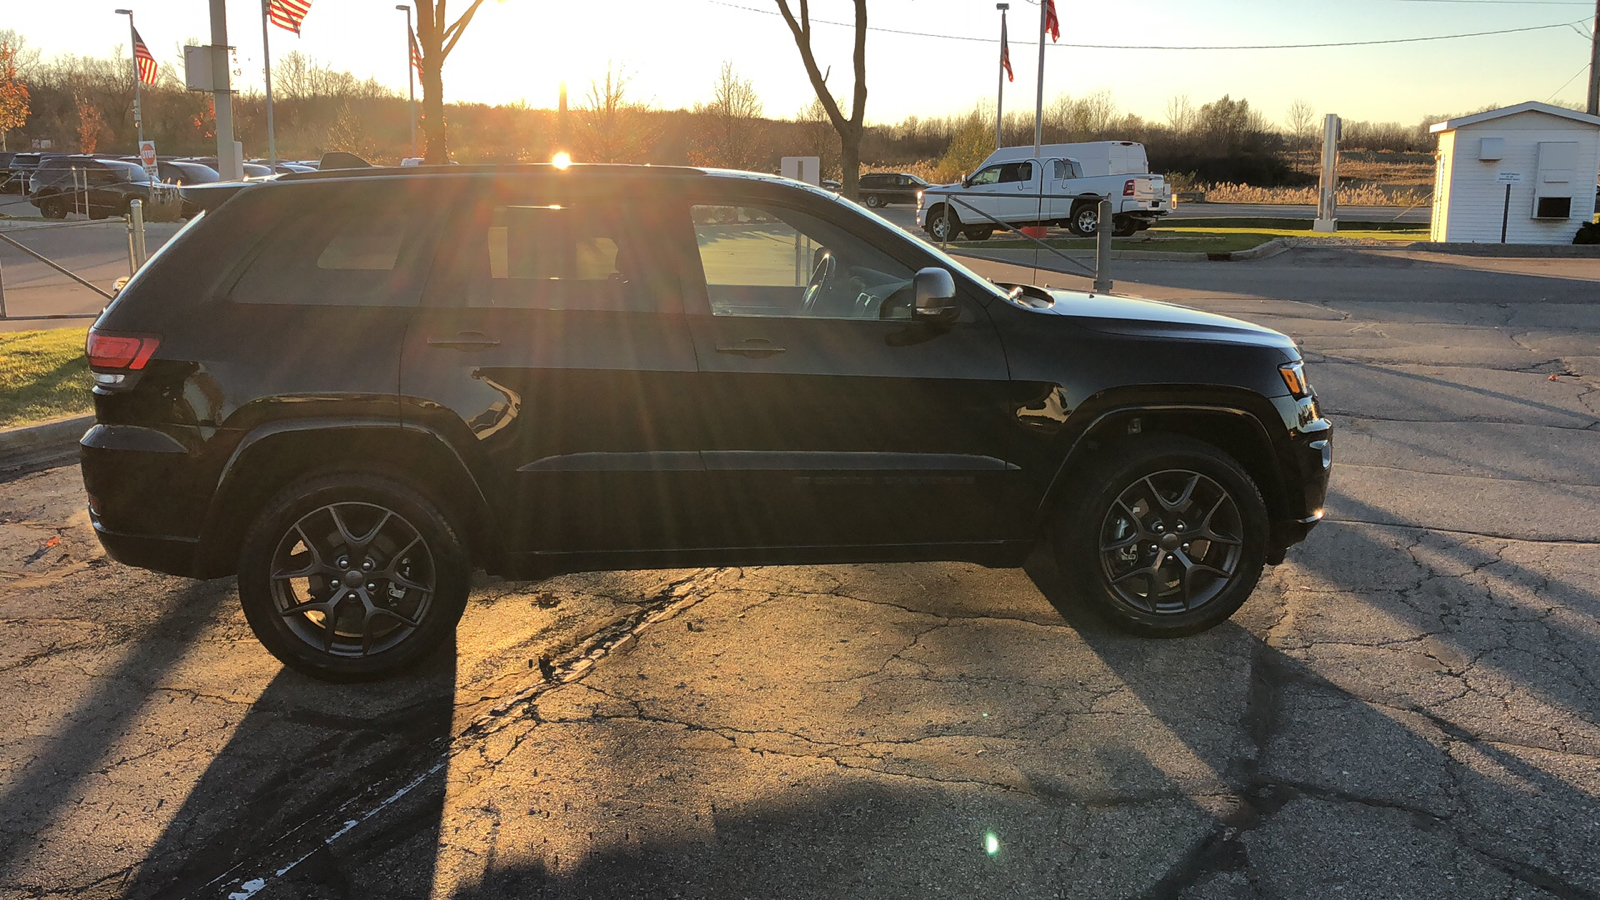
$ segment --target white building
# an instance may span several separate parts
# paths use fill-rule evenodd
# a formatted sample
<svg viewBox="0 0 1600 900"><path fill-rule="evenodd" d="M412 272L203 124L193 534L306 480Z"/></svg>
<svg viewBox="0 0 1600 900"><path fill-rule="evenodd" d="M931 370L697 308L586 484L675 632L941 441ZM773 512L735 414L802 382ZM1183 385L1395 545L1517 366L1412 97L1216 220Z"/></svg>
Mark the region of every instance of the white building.
<svg viewBox="0 0 1600 900"><path fill-rule="evenodd" d="M1436 242L1501 243L1519 244L1570 244L1580 225L1591 220L1595 211L1597 174L1600 170L1600 117L1532 101L1505 108L1461 117L1432 125L1430 130L1439 135L1431 237Z"/></svg>

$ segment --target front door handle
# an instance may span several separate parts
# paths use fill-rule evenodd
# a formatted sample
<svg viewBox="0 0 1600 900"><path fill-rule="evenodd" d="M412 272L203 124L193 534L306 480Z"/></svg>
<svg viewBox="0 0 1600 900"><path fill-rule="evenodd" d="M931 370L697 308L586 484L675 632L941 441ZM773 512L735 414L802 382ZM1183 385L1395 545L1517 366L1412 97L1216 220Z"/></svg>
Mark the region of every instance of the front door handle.
<svg viewBox="0 0 1600 900"><path fill-rule="evenodd" d="M429 337L426 342L428 346L464 350L474 350L497 346L501 343L499 339L490 337L480 332L472 331L465 331L448 338Z"/></svg>
<svg viewBox="0 0 1600 900"><path fill-rule="evenodd" d="M751 338L737 344L719 344L715 347L717 352L722 353L740 355L752 358L763 358L786 352L786 348L775 346L765 339Z"/></svg>

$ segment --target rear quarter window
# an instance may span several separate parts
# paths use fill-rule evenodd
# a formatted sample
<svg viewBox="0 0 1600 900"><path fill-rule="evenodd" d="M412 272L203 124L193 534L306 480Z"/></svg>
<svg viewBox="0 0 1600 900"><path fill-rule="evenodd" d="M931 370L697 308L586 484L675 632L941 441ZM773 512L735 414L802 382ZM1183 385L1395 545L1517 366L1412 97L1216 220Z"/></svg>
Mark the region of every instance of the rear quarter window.
<svg viewBox="0 0 1600 900"><path fill-rule="evenodd" d="M416 306L420 292L414 270L423 229L415 209L406 209L398 197L365 201L347 200L330 204L302 204L268 234L227 295L236 303L339 306Z"/></svg>

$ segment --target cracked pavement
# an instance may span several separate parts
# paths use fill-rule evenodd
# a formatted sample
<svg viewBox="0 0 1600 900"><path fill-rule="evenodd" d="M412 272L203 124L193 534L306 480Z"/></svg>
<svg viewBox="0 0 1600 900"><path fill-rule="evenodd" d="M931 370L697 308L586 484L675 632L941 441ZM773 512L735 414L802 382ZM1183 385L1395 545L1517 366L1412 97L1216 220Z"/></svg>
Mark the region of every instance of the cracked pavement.
<svg viewBox="0 0 1600 900"><path fill-rule="evenodd" d="M130 570L104 560L88 530L75 468L21 475L0 492L0 898L203 897L1173 897L1600 898L1600 517L1600 261L1463 259L1364 248L1296 251L1257 264L1130 264L1118 288L1248 318L1297 336L1338 429L1329 519L1275 568L1232 622L1198 637L1157 643L1118 635L1063 599L1062 574L1041 555L1020 571L942 564L760 568L572 575L532 584L480 579L452 655L397 683L330 687L282 670L250 637L230 581L196 583Z"/></svg>

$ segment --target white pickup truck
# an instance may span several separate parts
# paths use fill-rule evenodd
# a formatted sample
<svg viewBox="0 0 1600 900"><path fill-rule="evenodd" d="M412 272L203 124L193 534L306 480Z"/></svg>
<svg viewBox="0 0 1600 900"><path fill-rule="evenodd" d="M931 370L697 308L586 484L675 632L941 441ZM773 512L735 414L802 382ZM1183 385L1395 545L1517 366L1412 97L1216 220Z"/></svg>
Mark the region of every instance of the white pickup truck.
<svg viewBox="0 0 1600 900"><path fill-rule="evenodd" d="M1171 190L1162 176L1150 174L1143 146L1133 142L1093 142L1087 143L1044 145L1036 158L1032 147L1000 148L961 183L926 187L918 201L917 222L935 240L951 240L963 235L972 240L985 240L998 228L997 221L1014 227L1063 225L1079 236L1093 234L1099 225L1098 201L1109 196L1114 208L1113 231L1123 237L1148 228L1171 210Z"/></svg>

